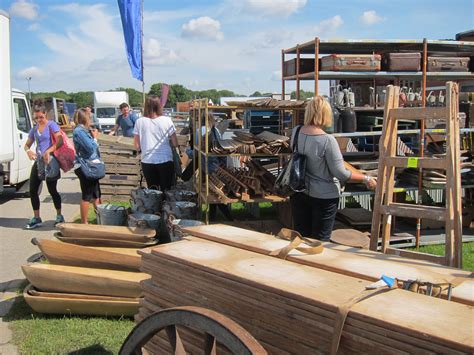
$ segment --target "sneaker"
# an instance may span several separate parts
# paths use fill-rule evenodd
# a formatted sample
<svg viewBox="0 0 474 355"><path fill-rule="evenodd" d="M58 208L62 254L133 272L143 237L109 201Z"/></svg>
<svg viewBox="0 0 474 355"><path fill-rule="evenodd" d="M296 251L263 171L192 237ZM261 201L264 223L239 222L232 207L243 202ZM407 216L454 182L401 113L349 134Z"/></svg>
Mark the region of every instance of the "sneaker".
<svg viewBox="0 0 474 355"><path fill-rule="evenodd" d="M42 221L40 217L32 217L29 222L26 226L25 228L28 229L34 229L42 226Z"/></svg>
<svg viewBox="0 0 474 355"><path fill-rule="evenodd" d="M58 215L55 220L54 226L55 224L55 226L60 223L64 223L65 221L64 217L62 215Z"/></svg>

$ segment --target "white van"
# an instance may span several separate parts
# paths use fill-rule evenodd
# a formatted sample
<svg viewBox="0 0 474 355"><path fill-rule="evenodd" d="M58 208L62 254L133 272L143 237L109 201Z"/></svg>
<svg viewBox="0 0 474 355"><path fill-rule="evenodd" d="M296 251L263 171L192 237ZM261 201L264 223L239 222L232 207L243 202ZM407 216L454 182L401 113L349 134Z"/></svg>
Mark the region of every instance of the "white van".
<svg viewBox="0 0 474 355"><path fill-rule="evenodd" d="M25 94L19 90L11 89L10 55L9 16L4 12L0 10L0 53L3 53L0 57L0 113L0 124L2 128L0 131L0 178L2 182L0 185L0 194L3 190L4 185L10 185L18 188L29 179L30 172L32 164L23 148L28 138L29 132L32 126L32 122L30 110Z"/></svg>
<svg viewBox="0 0 474 355"><path fill-rule="evenodd" d="M99 122L101 131L107 133L113 129L117 118L120 113L119 106L123 103L129 103L128 93L124 91L109 91L107 92L94 92L94 111L95 115Z"/></svg>

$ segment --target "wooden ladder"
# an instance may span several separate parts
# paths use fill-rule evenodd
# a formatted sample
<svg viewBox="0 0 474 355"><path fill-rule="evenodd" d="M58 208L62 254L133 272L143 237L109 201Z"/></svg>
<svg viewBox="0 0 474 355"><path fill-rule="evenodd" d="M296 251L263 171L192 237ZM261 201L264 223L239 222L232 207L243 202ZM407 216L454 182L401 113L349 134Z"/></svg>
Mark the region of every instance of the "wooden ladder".
<svg viewBox="0 0 474 355"><path fill-rule="evenodd" d="M458 85L452 82L446 82L446 107L420 108L398 108L400 87L388 85L385 107L383 129L379 145L379 157L378 182L374 202L371 236L370 249L377 251L379 238L382 240L382 253L397 255L430 261L454 267L461 267L462 257L462 222L460 160L460 137L458 113ZM437 207L393 202L395 168L441 169L446 171L445 207ZM446 146L446 158L403 157L397 156L397 123L399 119L420 120L434 119L446 121ZM444 256L438 256L393 248L389 246L391 232L392 216L397 216L420 219L428 219L445 222L446 243Z"/></svg>

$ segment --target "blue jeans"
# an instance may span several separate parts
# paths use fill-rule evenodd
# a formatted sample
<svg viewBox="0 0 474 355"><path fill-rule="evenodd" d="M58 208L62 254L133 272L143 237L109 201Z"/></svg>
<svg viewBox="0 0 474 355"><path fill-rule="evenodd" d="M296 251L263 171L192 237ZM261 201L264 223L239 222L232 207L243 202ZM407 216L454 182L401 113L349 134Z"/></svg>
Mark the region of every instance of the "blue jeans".
<svg viewBox="0 0 474 355"><path fill-rule="evenodd" d="M290 199L292 210L294 229L300 233L304 237L313 238L323 240L328 240L330 237L333 229L338 206L339 198L327 199L323 199L311 197L303 193L295 193Z"/></svg>

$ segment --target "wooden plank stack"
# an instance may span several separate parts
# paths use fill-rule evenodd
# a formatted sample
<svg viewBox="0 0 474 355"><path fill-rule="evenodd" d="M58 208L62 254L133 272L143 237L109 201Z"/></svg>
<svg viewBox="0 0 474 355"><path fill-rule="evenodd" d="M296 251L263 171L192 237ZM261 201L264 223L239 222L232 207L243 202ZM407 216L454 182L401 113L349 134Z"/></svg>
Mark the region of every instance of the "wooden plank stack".
<svg viewBox="0 0 474 355"><path fill-rule="evenodd" d="M419 260L406 260L400 256L386 255L381 253L330 243L322 243L325 247L323 254L311 255L293 249L285 260L321 269L370 281L378 281L381 275L386 275L402 280L419 280L428 281L434 284L439 283L456 283L452 297L453 301L474 306L474 273L449 267L443 267L427 261ZM221 224L184 227L183 231L193 236L261 254L266 255L287 245L287 241L268 234L258 232ZM331 239L339 240L343 239L355 241L362 233L345 229L333 231Z"/></svg>
<svg viewBox="0 0 474 355"><path fill-rule="evenodd" d="M145 298L141 303L140 313L134 318L139 321L154 311L174 306L198 306L212 309L231 318L245 328L271 353L329 353L338 309L363 292L370 281L291 262L226 245L191 237L185 240L152 248L142 253L142 271L150 274L152 279L141 282ZM390 354L413 353L421 354L440 353L472 353L474 349L472 330L474 316L472 307L402 290L394 289L366 299L352 306L344 326L338 353L385 353ZM191 332L180 332L187 350L192 352L202 344L202 339ZM144 348L152 353L163 353L167 348L165 337L157 335Z"/></svg>
<svg viewBox="0 0 474 355"><path fill-rule="evenodd" d="M136 265L135 256L110 249L105 252L92 248L77 246L70 244L45 240L38 242L40 246L44 242L50 244L42 246L48 249L46 254L53 257L48 258L49 264L33 263L22 265L22 270L30 285L24 290L24 298L33 310L39 313L96 315L113 316L132 316L137 313L142 292L140 286L140 282L150 277L144 273L139 272L133 267L125 268L116 262L121 258ZM85 257L87 253L88 259L81 262L80 257ZM76 255L80 256L74 262L70 262ZM80 251L74 251L75 246ZM76 266L67 266L74 263ZM90 264L94 267L86 267Z"/></svg>
<svg viewBox="0 0 474 355"><path fill-rule="evenodd" d="M106 164L106 175L101 181L102 200L107 201L129 201L131 190L139 186L141 179L141 173L140 156L137 152L134 146L133 139L126 137L119 137L104 135L100 135L98 139L100 147L101 156Z"/></svg>

